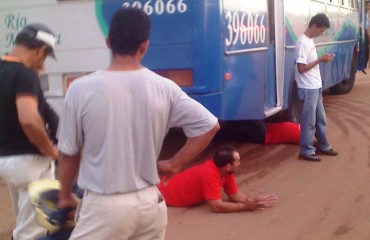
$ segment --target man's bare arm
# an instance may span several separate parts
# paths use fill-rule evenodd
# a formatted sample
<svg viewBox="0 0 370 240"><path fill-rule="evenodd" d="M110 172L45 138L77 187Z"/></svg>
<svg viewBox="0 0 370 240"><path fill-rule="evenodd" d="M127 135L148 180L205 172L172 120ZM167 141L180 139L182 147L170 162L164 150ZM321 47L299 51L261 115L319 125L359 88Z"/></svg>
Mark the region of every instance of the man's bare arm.
<svg viewBox="0 0 370 240"><path fill-rule="evenodd" d="M213 212L218 213L228 213L246 211L252 211L256 209L256 205L253 201L241 203L229 202L221 201L223 200L219 199L217 200L208 200L207 202L209 206L210 206Z"/></svg>
<svg viewBox="0 0 370 240"><path fill-rule="evenodd" d="M333 55L327 54L325 54L321 56L316 60L312 62L307 64L297 63L298 72L302 74L303 73L308 71L321 62L329 62L333 60Z"/></svg>
<svg viewBox="0 0 370 240"><path fill-rule="evenodd" d="M246 201L247 199L247 195L246 195L243 193L239 191L237 193L230 195L228 195L228 199L229 198L231 202L233 202L238 203L236 202L242 203Z"/></svg>
<svg viewBox="0 0 370 240"><path fill-rule="evenodd" d="M81 157L79 153L73 156L67 155L60 152L58 160L57 175L57 179L59 179L61 183L61 190L59 194L59 198L58 207L60 208L73 207L77 207L77 202L72 196L72 187L77 177L79 169Z"/></svg>
<svg viewBox="0 0 370 240"><path fill-rule="evenodd" d="M18 114L18 119L21 126L24 132L30 141L32 143L38 148L43 155L50 156L54 159L57 159L58 155L58 150L53 144L48 135L42 118L39 113L38 108L38 102L34 97L30 96L20 96L22 97L17 97L16 101L16 105Z"/></svg>
<svg viewBox="0 0 370 240"><path fill-rule="evenodd" d="M183 166L187 163L191 161L206 148L213 138L219 129L220 127L218 122L211 130L204 134L193 138L189 138L185 144L172 158L168 160L158 161L157 163L158 171L160 175L166 175L167 179L181 170Z"/></svg>
<svg viewBox="0 0 370 240"><path fill-rule="evenodd" d="M213 200L208 200L207 202L210 206L213 212L220 213L242 212L243 211L252 211L265 208L274 206L277 203L278 199L276 195L274 194L270 194L272 195L260 195L255 198L253 198L247 197L245 201L243 202L226 202L221 200L223 199Z"/></svg>

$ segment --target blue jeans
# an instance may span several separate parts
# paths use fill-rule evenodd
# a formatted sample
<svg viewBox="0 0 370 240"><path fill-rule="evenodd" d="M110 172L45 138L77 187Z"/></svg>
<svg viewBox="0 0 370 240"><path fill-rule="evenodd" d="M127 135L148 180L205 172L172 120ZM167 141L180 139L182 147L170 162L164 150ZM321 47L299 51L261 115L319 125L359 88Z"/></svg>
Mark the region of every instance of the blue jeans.
<svg viewBox="0 0 370 240"><path fill-rule="evenodd" d="M324 110L322 94L322 89L308 89L298 88L297 93L298 97L302 104L301 118L300 123L301 130L300 139L300 154L315 154L315 149L313 146L314 135L317 139L317 147L325 151L330 149L331 147L326 135L326 127L327 127L325 110Z"/></svg>

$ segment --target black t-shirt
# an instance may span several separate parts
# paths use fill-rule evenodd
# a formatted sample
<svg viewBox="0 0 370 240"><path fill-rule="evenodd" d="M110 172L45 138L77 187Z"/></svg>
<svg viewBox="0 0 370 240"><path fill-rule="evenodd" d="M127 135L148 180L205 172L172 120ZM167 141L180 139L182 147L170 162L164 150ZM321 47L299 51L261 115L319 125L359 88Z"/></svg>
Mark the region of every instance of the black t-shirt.
<svg viewBox="0 0 370 240"><path fill-rule="evenodd" d="M21 95L37 97L38 102L41 103L43 99L43 95L38 77L34 71L21 63L17 62L0 60L0 156L4 156L24 154L40 154L38 148L29 141L22 128L18 120L18 117L16 105L16 97Z"/></svg>

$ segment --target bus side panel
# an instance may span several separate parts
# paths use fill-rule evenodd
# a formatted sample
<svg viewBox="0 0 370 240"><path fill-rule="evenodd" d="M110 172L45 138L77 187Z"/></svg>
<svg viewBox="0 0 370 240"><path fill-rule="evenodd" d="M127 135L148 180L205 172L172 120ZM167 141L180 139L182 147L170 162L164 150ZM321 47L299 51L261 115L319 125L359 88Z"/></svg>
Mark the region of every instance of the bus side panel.
<svg viewBox="0 0 370 240"><path fill-rule="evenodd" d="M223 46L222 25L223 27L221 16L221 0L210 0L208 1L193 1L195 6L194 10L196 18L193 18L194 28L193 27L194 35L193 41L194 47L193 55L194 59L194 78L196 85L191 88L193 89L182 88L193 96L193 94L206 93L204 94L213 93L223 93L223 68L222 64L223 60ZM221 108L221 104L219 104L217 108ZM213 107L211 110L215 110Z"/></svg>
<svg viewBox="0 0 370 240"><path fill-rule="evenodd" d="M97 11L101 16L100 23L106 34L110 19L115 10L121 6L126 7L131 6L142 8L149 14L152 24L149 49L143 61L143 65L171 79L172 78L163 72L170 71L178 71L185 70L191 72L192 77L190 86L186 85L180 87L192 97L198 100L217 116L219 116L221 106L220 97L222 90L222 67L221 34L220 5L219 0L199 1L190 1L176 0L172 1L130 0L103 0L97 5Z"/></svg>
<svg viewBox="0 0 370 240"><path fill-rule="evenodd" d="M321 36L314 39L316 45L318 56L327 53L336 54L333 62L320 64L320 68L323 81L323 89L327 89L349 77L351 72L351 62L356 45L360 38L359 31L360 27L359 23L361 7L356 5L355 8L340 5L340 1L327 2L326 4L322 1L314 1L306 0L300 2L301 8L295 8L296 0L284 0L286 19L285 17L286 33L286 53L284 93L284 102L283 109L289 108L289 98L292 85L292 81L294 78L294 54L295 44L298 38L308 27L310 19L316 14L321 12L328 15L331 27ZM344 1L347 5L348 1Z"/></svg>
<svg viewBox="0 0 370 240"><path fill-rule="evenodd" d="M293 82L295 78L294 74L295 66L295 59L294 55L295 49L295 45L299 36L304 33L309 23L309 14L307 10L309 7L309 0L300 0L298 9L296 0L284 0L285 24L286 31L285 39L286 43L285 60L284 83L284 88L283 109L286 109L291 106L292 103L290 98L292 91L293 86Z"/></svg>
<svg viewBox="0 0 370 240"><path fill-rule="evenodd" d="M223 44L223 37L222 33L223 21L221 18L221 0L211 0L207 2L201 1L193 1L194 7L194 13L192 18L193 24L193 51L192 53L194 61L193 75L195 84L191 87L183 87L183 90L189 94L193 98L198 101L213 113L214 115L223 120L223 104L222 104L224 92L223 63L224 54L222 50Z"/></svg>
<svg viewBox="0 0 370 240"><path fill-rule="evenodd" d="M231 72L231 79L225 82L225 90L223 98L222 117L227 120L238 119L265 119L264 113L265 97L264 93L266 88L267 68L267 52L260 52L258 53L253 53L237 56L231 56L225 57L225 71Z"/></svg>
<svg viewBox="0 0 370 240"><path fill-rule="evenodd" d="M291 101L290 97L292 92L293 86L293 82L295 78L294 73L295 75L295 64L294 49L290 48L287 48L285 54L285 63L284 82L284 91L283 104L282 109L284 110L290 107Z"/></svg>
<svg viewBox="0 0 370 240"><path fill-rule="evenodd" d="M167 13L150 15L152 23L152 28L150 40L150 47L143 63L147 67L154 70L165 70L190 69L193 74L193 84L190 86L183 86L183 90L193 97L200 94L213 94L222 91L222 68L221 33L220 7L219 0L203 1L181 1L177 0L173 2L177 7L181 3L187 7L183 7L182 12L176 11L172 14ZM151 2L147 0L141 0L142 5ZM126 1L131 4L139 1ZM201 103L206 104L206 100L202 100ZM213 112L217 110L209 109ZM201 99L208 99L206 97Z"/></svg>
<svg viewBox="0 0 370 240"><path fill-rule="evenodd" d="M266 69L267 73L266 78L266 83L265 90L266 88L265 97L265 110L273 108L277 106L277 84L276 69L277 67L275 63L277 62L275 54L276 53L275 46L273 45L269 45L269 48L267 54L267 64Z"/></svg>
<svg viewBox="0 0 370 240"><path fill-rule="evenodd" d="M224 75L230 77L229 80L224 80L224 91L222 101L222 119L229 120L254 119L264 119L266 85L267 77L267 60L269 32L268 19L267 1L248 1L230 0L224 2L224 9L223 13L224 25L224 46L225 50L224 63Z"/></svg>
<svg viewBox="0 0 370 240"><path fill-rule="evenodd" d="M356 51L355 46L358 42L359 36L359 31L358 14L356 9L350 8L350 6L340 6L332 4L327 4L327 14L330 20L331 25L324 36L325 38L325 45L317 47L318 54L319 56L326 53L335 54L334 60L330 63L320 64L323 81L323 89L327 89L336 84L350 77L351 69L351 63L354 51Z"/></svg>

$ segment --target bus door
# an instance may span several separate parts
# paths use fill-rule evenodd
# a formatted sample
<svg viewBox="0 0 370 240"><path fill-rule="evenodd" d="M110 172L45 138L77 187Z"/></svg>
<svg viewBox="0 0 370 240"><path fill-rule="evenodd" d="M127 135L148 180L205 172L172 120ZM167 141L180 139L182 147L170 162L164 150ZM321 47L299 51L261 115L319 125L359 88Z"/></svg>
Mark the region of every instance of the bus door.
<svg viewBox="0 0 370 240"><path fill-rule="evenodd" d="M224 32L224 44L225 48L224 67L224 71L231 76L228 81L224 81L224 89L223 96L226 115L226 120L265 119L266 102L265 98L266 94L266 86L268 70L269 49L268 42L269 17L267 1L253 1L227 0L223 1L225 25ZM277 91L272 91L275 96ZM276 99L276 97L271 98Z"/></svg>
<svg viewBox="0 0 370 240"><path fill-rule="evenodd" d="M284 11L282 2L277 0L268 0L269 26L269 35L268 50L267 71L267 75L265 97L265 116L268 117L276 113L281 110L283 105L284 79L285 40L284 19Z"/></svg>

